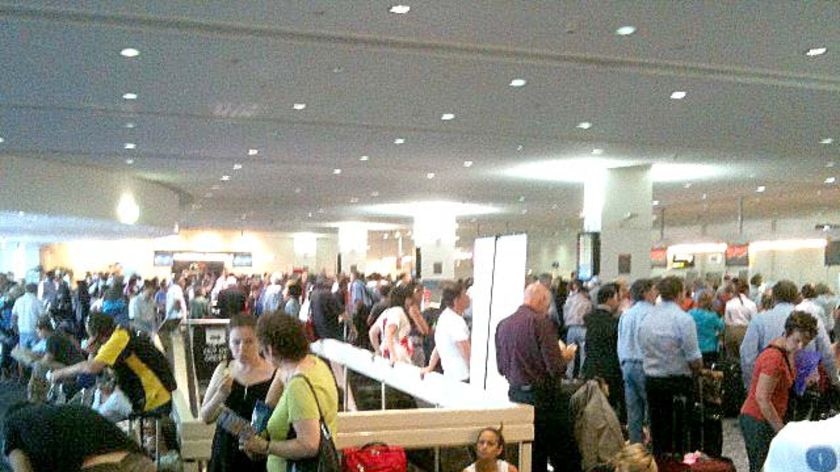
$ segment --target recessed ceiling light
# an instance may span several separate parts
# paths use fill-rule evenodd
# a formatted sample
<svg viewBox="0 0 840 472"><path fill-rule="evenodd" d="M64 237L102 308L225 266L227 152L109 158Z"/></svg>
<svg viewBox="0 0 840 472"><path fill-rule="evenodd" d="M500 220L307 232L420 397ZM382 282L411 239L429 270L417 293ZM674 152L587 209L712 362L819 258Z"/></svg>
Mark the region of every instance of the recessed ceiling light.
<svg viewBox="0 0 840 472"><path fill-rule="evenodd" d="M130 165L134 164L135 160L130 158L125 160L126 164Z"/></svg>
<svg viewBox="0 0 840 472"><path fill-rule="evenodd" d="M516 150L518 151L522 151L524 148L524 146L520 144L521 145L518 145Z"/></svg>
<svg viewBox="0 0 840 472"><path fill-rule="evenodd" d="M470 167L474 164L473 161L467 160L468 161L464 161L463 165L465 168L469 168Z"/></svg>
<svg viewBox="0 0 840 472"><path fill-rule="evenodd" d="M341 174L342 170L340 168L336 168L333 170L333 174L336 175L337 175Z"/></svg>
<svg viewBox="0 0 840 472"><path fill-rule="evenodd" d="M125 143L124 145L124 149L128 150L132 150L136 149L136 144L134 143Z"/></svg>
<svg viewBox="0 0 840 472"><path fill-rule="evenodd" d="M233 165L233 170L238 170L242 169L242 164L238 163L237 163Z"/></svg>
<svg viewBox="0 0 840 472"><path fill-rule="evenodd" d="M122 96L123 99L128 100L134 100L138 98L138 95L135 93L127 92L129 93L124 93Z"/></svg>
<svg viewBox="0 0 840 472"><path fill-rule="evenodd" d="M682 91L674 91L670 96L671 99L680 100L686 97L687 93L688 92Z"/></svg>
<svg viewBox="0 0 840 472"><path fill-rule="evenodd" d="M372 191L370 194L371 197L377 197L381 194L377 191Z"/></svg>
<svg viewBox="0 0 840 472"><path fill-rule="evenodd" d="M435 177L435 173L429 172L431 173L427 173L426 176L427 179L433 179Z"/></svg>
<svg viewBox="0 0 840 472"><path fill-rule="evenodd" d="M637 28L633 26L623 26L616 29L615 34L623 36L628 36L634 34L637 30Z"/></svg>
<svg viewBox="0 0 840 472"><path fill-rule="evenodd" d="M300 194L301 192L301 188L295 188L294 192L297 194Z"/></svg>
<svg viewBox="0 0 840 472"><path fill-rule="evenodd" d="M659 200L653 200L652 203L653 206L658 206L660 204Z"/></svg>
<svg viewBox="0 0 840 472"><path fill-rule="evenodd" d="M592 127L592 123L590 122L580 122L576 127L580 129L586 130L591 128Z"/></svg>
<svg viewBox="0 0 840 472"><path fill-rule="evenodd" d="M510 81L509 86L514 87L523 87L528 82L524 79L520 78L515 78Z"/></svg>
<svg viewBox="0 0 840 472"><path fill-rule="evenodd" d="M808 50L805 54L807 55L805 56L813 57L822 55L826 53L828 48L824 47L818 47L816 48L812 48Z"/></svg>
<svg viewBox="0 0 840 472"><path fill-rule="evenodd" d="M249 149L247 154L249 155L247 156L254 156L259 154L259 150L257 149Z"/></svg>
<svg viewBox="0 0 840 472"><path fill-rule="evenodd" d="M129 129L133 129L136 127L136 123L132 122L127 122L124 124L124 128Z"/></svg>
<svg viewBox="0 0 840 472"><path fill-rule="evenodd" d="M761 193L765 192L766 188L765 186L758 186L756 190L756 192Z"/></svg>
<svg viewBox="0 0 840 472"><path fill-rule="evenodd" d="M293 109L296 110L303 110L306 108L306 104L304 103L297 103L293 104Z"/></svg>
<svg viewBox="0 0 840 472"><path fill-rule="evenodd" d="M824 183L829 184L833 184L836 182L836 178L834 177L829 177L825 179Z"/></svg>
<svg viewBox="0 0 840 472"><path fill-rule="evenodd" d="M4 143L5 141L6 140L2 137L0 137L0 144Z"/></svg>
<svg viewBox="0 0 840 472"><path fill-rule="evenodd" d="M222 181L228 181L230 180L230 176L228 175L224 175L219 179Z"/></svg>
<svg viewBox="0 0 840 472"><path fill-rule="evenodd" d="M454 119L455 117L455 115L451 113L445 113L441 115L441 120L445 121L449 121Z"/></svg>
<svg viewBox="0 0 840 472"><path fill-rule="evenodd" d="M395 14L405 14L409 12L411 8L407 5L395 5L391 7L390 6L389 12Z"/></svg>
<svg viewBox="0 0 840 472"><path fill-rule="evenodd" d="M360 161L367 161L369 160L369 156L365 155L364 155L359 158Z"/></svg>
<svg viewBox="0 0 840 472"><path fill-rule="evenodd" d="M137 49L131 48L126 48L121 50L120 54L125 57L130 58L137 57L140 53Z"/></svg>
<svg viewBox="0 0 840 472"><path fill-rule="evenodd" d="M833 142L833 138L824 138L820 140L820 144L832 144Z"/></svg>
<svg viewBox="0 0 840 472"><path fill-rule="evenodd" d="M604 150L599 148L597 148L592 150L591 154L596 155L602 155L604 152Z"/></svg>
<svg viewBox="0 0 840 472"><path fill-rule="evenodd" d="M403 138L397 138L394 140L394 144L401 144L405 143L405 139Z"/></svg>

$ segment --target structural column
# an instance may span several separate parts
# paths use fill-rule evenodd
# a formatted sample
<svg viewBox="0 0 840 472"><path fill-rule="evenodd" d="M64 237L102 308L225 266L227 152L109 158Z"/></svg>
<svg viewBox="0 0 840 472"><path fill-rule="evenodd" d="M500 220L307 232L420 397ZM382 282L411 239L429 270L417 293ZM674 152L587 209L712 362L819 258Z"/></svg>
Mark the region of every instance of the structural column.
<svg viewBox="0 0 840 472"><path fill-rule="evenodd" d="M354 266L360 271L364 272L367 259L368 241L368 229L363 223L352 222L341 224L338 229L339 252L341 256L341 271L348 274Z"/></svg>
<svg viewBox="0 0 840 472"><path fill-rule="evenodd" d="M420 249L421 258L420 265L422 279L426 280L445 279L453 279L455 266L455 249L457 225L455 214L437 213L435 214L423 214L414 216L413 235L415 246Z"/></svg>
<svg viewBox="0 0 840 472"><path fill-rule="evenodd" d="M585 231L600 231L600 278L605 281L612 280L620 276L630 281L650 275L651 225L652 178L650 165L609 169L585 182L584 205L585 216L584 225Z"/></svg>

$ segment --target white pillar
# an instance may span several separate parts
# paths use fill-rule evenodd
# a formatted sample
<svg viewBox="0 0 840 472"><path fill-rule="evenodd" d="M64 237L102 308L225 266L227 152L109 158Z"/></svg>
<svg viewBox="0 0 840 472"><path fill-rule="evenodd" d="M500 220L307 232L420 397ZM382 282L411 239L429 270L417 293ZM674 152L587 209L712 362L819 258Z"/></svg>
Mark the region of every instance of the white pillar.
<svg viewBox="0 0 840 472"><path fill-rule="evenodd" d="M420 248L421 256L421 275L423 280L448 279L453 279L455 266L455 247L457 226L455 214L436 213L434 214L419 214L414 216L413 237L416 247Z"/></svg>
<svg viewBox="0 0 840 472"><path fill-rule="evenodd" d="M652 187L651 165L646 165L611 169L607 170L605 177L603 207L601 214L601 225L600 276L603 281L613 280L620 275L631 281L641 277L649 277L651 273L650 263L652 212L651 213ZM619 259L630 262L630 272L619 273Z"/></svg>
<svg viewBox="0 0 840 472"><path fill-rule="evenodd" d="M341 255L341 271L348 274L352 266L356 266L358 270L364 272L367 259L368 239L368 229L364 224L355 222L339 224L338 232L339 252Z"/></svg>

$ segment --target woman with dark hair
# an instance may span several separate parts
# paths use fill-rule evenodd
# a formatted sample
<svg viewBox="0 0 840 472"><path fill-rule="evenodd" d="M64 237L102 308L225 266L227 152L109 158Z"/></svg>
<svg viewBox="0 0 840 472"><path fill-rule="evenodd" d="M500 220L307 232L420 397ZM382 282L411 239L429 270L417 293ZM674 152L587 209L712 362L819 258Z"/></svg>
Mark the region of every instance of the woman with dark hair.
<svg viewBox="0 0 840 472"><path fill-rule="evenodd" d="M772 438L783 428L790 390L796 377L794 357L796 353L805 347L817 334L817 319L807 313L802 311L793 311L785 323L784 335L773 339L757 358L752 374L748 396L741 409L739 420L749 460L751 472L760 471L767 456Z"/></svg>
<svg viewBox="0 0 840 472"><path fill-rule="evenodd" d="M427 363L427 356L424 348L425 338L430 334L430 327L423 316L420 309L425 289L423 285L419 283L411 283L411 296L406 298L406 311L408 315L411 326L409 337L413 348L412 359L412 363L423 368Z"/></svg>
<svg viewBox="0 0 840 472"><path fill-rule="evenodd" d="M398 286L393 289L390 296L390 307L381 314L370 328L369 335L374 352L378 352L392 363L399 362L411 363L414 348L409 335L411 331L411 322L406 312L407 304L414 291L412 284Z"/></svg>
<svg viewBox="0 0 840 472"><path fill-rule="evenodd" d="M232 360L221 362L214 372L204 398L200 412L200 418L207 423L215 421L224 406L243 418L250 418L258 400L265 400L268 404L276 403L276 394L273 402L269 396L275 375L275 368L267 361L261 357L256 332L256 318L250 315L235 315L230 321L229 347ZM252 459L239 449L237 438L217 425L213 443L209 471L213 472L232 471L265 471L265 458Z"/></svg>
<svg viewBox="0 0 840 472"><path fill-rule="evenodd" d="M268 455L267 472L286 472L288 460L300 460L316 457L319 451L320 437L319 418L323 418L333 437L336 431L338 396L335 381L329 367L320 359L309 353L309 343L304 333L303 326L299 321L280 312L261 315L257 325L257 336L267 359L279 370L279 375L285 386L283 393L268 422L267 431L269 437L254 436L240 442L242 449L251 455Z"/></svg>

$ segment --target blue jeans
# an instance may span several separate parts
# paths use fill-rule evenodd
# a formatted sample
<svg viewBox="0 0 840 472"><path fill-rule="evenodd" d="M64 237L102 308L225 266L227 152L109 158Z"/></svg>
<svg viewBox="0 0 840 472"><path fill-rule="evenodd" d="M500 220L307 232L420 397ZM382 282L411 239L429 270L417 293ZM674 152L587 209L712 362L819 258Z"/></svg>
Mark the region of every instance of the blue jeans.
<svg viewBox="0 0 840 472"><path fill-rule="evenodd" d="M585 350L586 328L582 325L573 325L567 327L566 344L576 343L578 347L575 361L571 362L567 365L566 378L575 378L584 364L585 356Z"/></svg>
<svg viewBox="0 0 840 472"><path fill-rule="evenodd" d="M749 461L749 466L750 472L759 472L763 466L767 456L772 439L775 435L775 431L769 423L765 421L761 421L749 415L742 414L738 417Z"/></svg>
<svg viewBox="0 0 840 472"><path fill-rule="evenodd" d="M644 439L643 434L643 425L647 423L648 419L648 407L645 386L645 376L642 362L632 361L626 361L621 365L624 384L624 391L626 403L627 415L627 420L630 443L643 443Z"/></svg>

